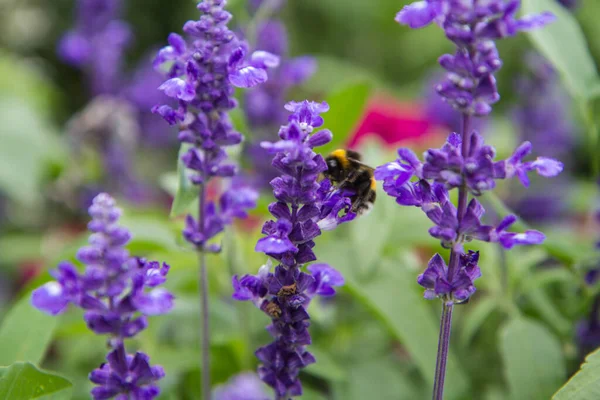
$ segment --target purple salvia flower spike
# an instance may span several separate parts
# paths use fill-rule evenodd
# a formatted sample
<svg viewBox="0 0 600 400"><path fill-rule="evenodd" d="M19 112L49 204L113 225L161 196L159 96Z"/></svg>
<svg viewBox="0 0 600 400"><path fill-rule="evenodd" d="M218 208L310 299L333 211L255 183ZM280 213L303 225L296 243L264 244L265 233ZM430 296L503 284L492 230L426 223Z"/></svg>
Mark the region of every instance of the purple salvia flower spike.
<svg viewBox="0 0 600 400"><path fill-rule="evenodd" d="M514 154L507 160L495 161L495 150L484 142L483 137L472 129L472 117L488 115L492 110L492 105L500 99L494 74L502 65L495 43L497 39L513 36L519 31L537 28L549 23L554 18L548 13L516 19L520 0L493 0L482 2L474 0L422 0L406 6L396 15L396 21L414 28L423 27L435 21L444 31L447 38L455 44L455 54L446 54L439 58L439 63L447 72L444 80L434 88L445 101L462 115L462 125L459 133L452 133L442 148L425 151L422 164L408 150L398 150L398 160L376 168L375 179L383 181L383 190L400 204L420 207L434 225L429 231L430 235L440 240L442 246L451 249L448 265L438 253L431 260L417 281L425 290L426 299L442 298L443 304L433 395L433 400L442 400L451 326L453 305L467 301L475 291L474 281L482 275L478 265L479 254L469 251L465 253L464 244L474 240L498 242L506 249L517 245L539 244L545 239L541 232L529 230L523 233L506 232L506 228L516 221L514 217L507 217L496 227L485 225L481 222L485 209L475 198L469 200L469 196L480 196L483 192L495 189L495 180L518 177L526 187L529 183L528 172L534 170L543 176L554 176L562 171L562 163L555 160L541 157L533 161L522 161L531 151L531 144L527 142L518 147ZM449 200L448 190L458 189L458 203L455 207Z"/></svg>
<svg viewBox="0 0 600 400"><path fill-rule="evenodd" d="M228 112L238 105L234 97L234 87L249 88L268 81L267 69L279 66L279 56L260 50L248 55L248 45L227 27L232 15L224 9L226 0L204 0L197 5L201 15L197 21L187 21L183 27L188 39L175 34L169 35L169 45L158 52L153 67L160 69L168 61L167 80L158 88L173 100L171 104L156 105L152 111L161 116L171 125L179 125L179 141L192 146L180 159L191 173L190 181L199 187L199 219L187 214L183 237L199 251L202 330L202 398L210 399L210 335L208 313L208 287L205 254L219 252L222 246L210 242L237 218L246 218L248 210L256 206L258 193L239 177L235 177L238 168L228 160L226 148L241 143L243 139L242 135L234 130ZM230 187L222 192L218 201L208 201L206 187L213 178L233 178ZM238 282L235 276L233 281L238 298L252 299L252 292L240 286L244 281ZM151 309L156 309L154 302L164 294L159 292L143 299L143 304Z"/></svg>
<svg viewBox="0 0 600 400"><path fill-rule="evenodd" d="M275 219L265 222L262 232L267 236L258 241L255 250L267 254L279 263L271 273L270 261L261 268L257 276L247 275L241 278L235 276L232 281L234 292L232 297L237 300L250 300L272 319L272 324L267 328L274 338L274 342L257 350L255 354L261 363L258 372L261 379L275 390L276 400L302 395L302 387L298 377L300 370L316 360L304 347L312 342L308 330L310 317L306 309L314 296L331 296L335 294L334 287L345 284L342 275L329 265L321 263L308 265L308 274L300 269L307 263L317 259L312 249L315 244L313 240L323 232L357 217L350 210L352 193L337 189L326 179L318 183L318 176L328 168L321 155L315 153L314 148L331 141L331 131L314 131L324 123L320 113L329 109L328 104L305 101L287 103L286 109L292 112L288 124L279 130L280 141L273 143L265 142L262 146L274 155L272 165L282 174L271 181L274 195L278 201L271 204L268 208Z"/></svg>
<svg viewBox="0 0 600 400"><path fill-rule="evenodd" d="M72 264L64 262L59 265L57 270L51 272L55 279L32 292L32 304L37 308L52 315L62 313L70 303L85 310L84 318L88 327L97 334L110 334L109 344L112 350L107 357L107 362L89 374L90 380L97 385L91 392L93 399L126 398L153 399L161 392L155 383L165 375L161 366L150 366L148 356L140 351L133 356L126 353L123 339L132 337L147 327L147 316L164 314L172 310L174 296L159 285L165 282L169 268L168 264L131 257L123 247L129 240L131 236L128 230L118 225L121 211L109 195L102 193L95 197L88 211L92 219L88 225L90 232L89 245L78 250L78 258L87 268L80 274Z"/></svg>

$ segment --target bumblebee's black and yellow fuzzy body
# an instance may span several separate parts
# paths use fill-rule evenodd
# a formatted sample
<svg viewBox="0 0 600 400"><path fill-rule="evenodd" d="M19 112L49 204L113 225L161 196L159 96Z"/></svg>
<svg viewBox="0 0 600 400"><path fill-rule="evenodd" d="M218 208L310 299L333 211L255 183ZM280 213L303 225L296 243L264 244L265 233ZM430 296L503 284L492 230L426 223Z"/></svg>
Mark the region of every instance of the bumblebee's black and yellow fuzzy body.
<svg viewBox="0 0 600 400"><path fill-rule="evenodd" d="M374 169L362 163L360 154L352 150L338 149L327 156L325 160L329 169L322 174L341 189L349 189L357 193L351 197L352 203L352 211L362 215L370 211L372 208L376 198L376 182L373 175Z"/></svg>

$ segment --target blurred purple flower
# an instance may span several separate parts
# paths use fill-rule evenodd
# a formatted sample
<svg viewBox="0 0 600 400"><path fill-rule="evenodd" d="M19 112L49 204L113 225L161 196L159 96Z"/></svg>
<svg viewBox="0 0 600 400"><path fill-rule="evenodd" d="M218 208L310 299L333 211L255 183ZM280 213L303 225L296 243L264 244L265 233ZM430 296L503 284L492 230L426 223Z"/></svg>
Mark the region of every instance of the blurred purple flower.
<svg viewBox="0 0 600 400"><path fill-rule="evenodd" d="M536 53L529 53L526 58L529 74L519 77L515 83L515 88L519 96L519 104L514 108L513 119L521 139L530 141L535 148L553 158L559 158L569 164L574 144L574 139L577 132L570 110L573 102L561 86L556 71L543 57ZM508 200L514 210L523 218L530 221L554 221L567 209L564 196L567 192L568 178L564 178L547 182L540 182L535 185L535 194L525 194L518 191L511 191L511 196Z"/></svg>
<svg viewBox="0 0 600 400"><path fill-rule="evenodd" d="M78 0L75 26L63 36L58 45L58 55L66 63L79 69L83 72L91 92L92 97L85 109L72 119L80 127L70 131L76 141L81 141L81 136L94 137L88 141L101 155L105 170L102 185L106 191L117 191L126 196L128 200L139 203L151 198L151 190L141 183L133 167L135 149L140 143L151 146L165 144L166 130L155 123L157 117L150 113L150 107L160 100L162 94L156 90L156 80L159 75L146 67L146 62L131 76L124 70L124 55L133 39L129 25L121 19L122 0ZM127 120L127 126L123 127L124 116ZM118 104L117 109L113 110L112 104ZM127 137L126 144L123 140L123 135Z"/></svg>
<svg viewBox="0 0 600 400"><path fill-rule="evenodd" d="M230 379L226 384L216 387L214 391L213 398L215 400L269 400L269 395L268 397L263 388L263 384L258 376L254 373L242 373Z"/></svg>
<svg viewBox="0 0 600 400"><path fill-rule="evenodd" d="M307 267L309 274L301 271L302 266L316 259L313 239L321 234L321 229L332 229L341 223L351 220L357 216L350 212L352 193L344 193L334 188L327 179L318 182L318 176L328 168L323 157L315 152L314 148L328 143L333 135L327 130L314 131L323 124L323 119L319 114L328 110L328 104L305 101L287 103L286 109L292 112L288 124L280 129L278 142L263 142L261 146L274 156L272 164L282 174L271 181L276 201L269 206L269 210L275 219L265 222L262 231L266 236L258 240L255 250L266 254L279 262L274 271L270 272L271 262L260 268L257 276L247 275L241 278L234 276L232 283L234 289L233 298L237 300L250 300L272 318L272 324L267 328L274 338L274 342L257 350L256 355L261 363L258 371L261 379L275 390L277 400L302 395L302 386L298 377L300 370L316 360L304 347L312 342L308 331L309 317L306 308L315 295L328 296L335 294L334 286L343 285L344 280L340 273L327 264L312 264Z"/></svg>
<svg viewBox="0 0 600 400"><path fill-rule="evenodd" d="M280 125L286 122L287 115L281 106L286 102L286 95L291 88L306 81L316 71L316 62L314 58L307 56L290 58L288 50L288 38L285 26L279 19L271 18L260 23L256 29L256 48L262 49L279 56L281 60L280 66L272 72L267 83L251 89L245 94L244 109L249 124L252 129L254 141L246 144L245 149L246 156L251 160L257 186L266 188L271 180L277 175L277 171L270 165L270 159L264 149L259 146L260 141L273 139L272 132L276 132ZM252 12L256 12L259 7L268 7L272 14L280 10L285 2L278 0L261 0L250 3Z"/></svg>
<svg viewBox="0 0 600 400"><path fill-rule="evenodd" d="M128 24L118 19L120 12L121 0L79 0L78 5L76 25L71 31L67 32L60 42L58 48L58 54L66 63L84 70L88 73L94 95L105 94L116 94L123 82L122 72L123 56L132 39L131 29Z"/></svg>
<svg viewBox="0 0 600 400"><path fill-rule="evenodd" d="M165 375L160 366L149 367L148 356L140 352L134 356L126 355L123 339L132 337L147 327L147 316L168 313L173 306L173 295L159 286L164 283L169 269L168 265L131 257L124 247L131 238L130 231L118 225L121 211L109 195L104 193L97 195L88 211L92 219L88 225L90 232L89 245L81 248L76 256L86 267L84 273L79 273L73 264L66 262L59 264L58 269L51 272L55 279L32 291L32 305L53 316L64 312L70 303L85 310L84 318L88 327L97 334L109 334L112 351L107 357L108 363L90 373L90 380L98 385L92 392L93 399L108 399L118 395L151 400L159 394L159 388L154 383Z"/></svg>

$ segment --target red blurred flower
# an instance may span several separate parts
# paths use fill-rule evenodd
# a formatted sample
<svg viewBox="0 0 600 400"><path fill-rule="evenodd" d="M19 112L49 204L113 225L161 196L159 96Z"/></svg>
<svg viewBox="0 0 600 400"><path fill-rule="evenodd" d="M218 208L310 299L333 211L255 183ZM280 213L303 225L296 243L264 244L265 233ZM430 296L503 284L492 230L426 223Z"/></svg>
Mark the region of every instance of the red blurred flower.
<svg viewBox="0 0 600 400"><path fill-rule="evenodd" d="M379 138L385 145L390 146L403 142L413 143L417 147L421 147L425 144L430 144L442 140L439 135L442 129L426 118L423 108L418 104L400 102L392 97L385 95L377 95L369 100L363 119L359 123L355 132L351 137L348 143L349 148L359 147L362 141L369 137Z"/></svg>

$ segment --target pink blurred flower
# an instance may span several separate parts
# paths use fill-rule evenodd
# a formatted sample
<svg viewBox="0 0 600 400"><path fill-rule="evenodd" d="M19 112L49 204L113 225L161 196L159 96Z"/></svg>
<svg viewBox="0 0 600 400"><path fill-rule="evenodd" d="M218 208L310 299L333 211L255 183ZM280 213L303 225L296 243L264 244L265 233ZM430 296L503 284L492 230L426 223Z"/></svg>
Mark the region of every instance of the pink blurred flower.
<svg viewBox="0 0 600 400"><path fill-rule="evenodd" d="M427 118L423 107L415 103L401 102L388 95L377 94L368 101L364 116L357 126L347 145L351 148L359 147L366 138L377 137L386 147L395 148L396 144L403 142L411 142L417 147L434 142L444 142L440 134L443 129Z"/></svg>

